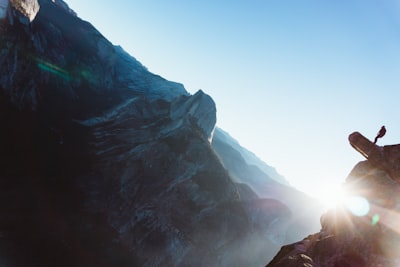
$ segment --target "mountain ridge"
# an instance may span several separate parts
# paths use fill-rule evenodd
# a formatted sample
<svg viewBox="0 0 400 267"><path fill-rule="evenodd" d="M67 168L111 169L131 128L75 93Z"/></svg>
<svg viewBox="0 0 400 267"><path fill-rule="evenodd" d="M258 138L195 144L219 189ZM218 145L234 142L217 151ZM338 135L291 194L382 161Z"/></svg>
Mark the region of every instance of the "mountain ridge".
<svg viewBox="0 0 400 267"><path fill-rule="evenodd" d="M40 0L38 13L32 21L22 13L11 8L0 38L0 121L6 130L1 133L0 144L1 171L0 176L0 246L4 252L0 255L0 262L7 262L8 266L181 266L258 266L265 263L287 238L294 239L285 233L296 214L302 212L289 207L276 195L270 198L258 196L247 184L234 181L211 144L216 120L216 108L212 98L202 91L189 95L181 84L169 81L148 71L144 66L118 46L114 46L89 23L81 20L61 1ZM291 188L282 185L279 189L293 192ZM235 158L244 166L249 163L240 158ZM269 192L278 188L274 182Z"/></svg>

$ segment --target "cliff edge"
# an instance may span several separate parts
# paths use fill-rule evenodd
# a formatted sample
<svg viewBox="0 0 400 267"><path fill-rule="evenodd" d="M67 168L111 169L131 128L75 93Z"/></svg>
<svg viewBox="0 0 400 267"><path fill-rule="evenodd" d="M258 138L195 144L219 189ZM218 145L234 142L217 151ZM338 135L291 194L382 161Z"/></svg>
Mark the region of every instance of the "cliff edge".
<svg viewBox="0 0 400 267"><path fill-rule="evenodd" d="M298 242L282 247L280 251L266 267L279 267L304 266L315 267L319 266L330 267L339 266L343 267L350 266L355 267L400 266L400 256L397 251L400 244L400 237L398 229L400 205L400 145L380 146L376 145L359 133L355 132L349 136L350 144L368 160L357 163L342 186L347 195L345 201L334 209L328 211L321 218L321 229L319 233L313 234Z"/></svg>

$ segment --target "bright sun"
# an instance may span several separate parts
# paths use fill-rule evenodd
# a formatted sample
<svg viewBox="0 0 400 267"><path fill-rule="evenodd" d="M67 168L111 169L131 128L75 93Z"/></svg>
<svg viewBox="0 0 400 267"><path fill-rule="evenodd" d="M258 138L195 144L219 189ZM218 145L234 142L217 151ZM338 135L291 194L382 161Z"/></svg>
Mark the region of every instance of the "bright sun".
<svg viewBox="0 0 400 267"><path fill-rule="evenodd" d="M335 185L324 185L323 187L319 188L318 189L318 193L314 194L320 202L328 209L334 208L338 205L343 204L346 199L346 195L342 189L341 185Z"/></svg>
<svg viewBox="0 0 400 267"><path fill-rule="evenodd" d="M341 206L345 208L355 216L364 216L368 214L371 208L369 201L364 197L350 194L352 192L346 192L341 185L334 184L330 185L323 185L325 186L320 185L316 194L313 194L327 210L335 208Z"/></svg>

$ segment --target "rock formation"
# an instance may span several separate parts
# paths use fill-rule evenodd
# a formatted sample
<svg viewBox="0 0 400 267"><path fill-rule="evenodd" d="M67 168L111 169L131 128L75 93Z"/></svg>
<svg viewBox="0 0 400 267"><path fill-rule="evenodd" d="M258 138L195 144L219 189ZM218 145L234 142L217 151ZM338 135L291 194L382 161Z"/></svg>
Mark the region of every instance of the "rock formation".
<svg viewBox="0 0 400 267"><path fill-rule="evenodd" d="M200 90L191 96L181 84L169 81L148 71L144 66L118 46L114 46L87 22L83 21L61 0L40 0L36 1L13 1L2 24L0 38L0 121L2 128L0 135L0 266L18 267L74 266L78 267L133 266L260 266L273 256L285 240L294 240L286 231L297 211L285 203L294 202L301 203L293 188L278 183L240 157L235 157L235 162L250 171L234 178L235 171L229 172L228 153L217 153L211 144L216 122L216 109L212 98ZM264 196L253 191L256 172L269 185ZM276 188L287 193L280 198Z"/></svg>
<svg viewBox="0 0 400 267"><path fill-rule="evenodd" d="M221 129L217 128L212 141L212 146L220 158L233 180L240 184L245 184L260 197L271 199L277 199L291 209L293 215L290 221L285 222L288 229L284 235L280 235L282 239L279 243L293 242L303 237L305 233L316 232L319 228L319 219L322 213L325 212L325 208L317 201L288 185L288 182L271 167L261 162L250 152L241 146L231 137Z"/></svg>
<svg viewBox="0 0 400 267"><path fill-rule="evenodd" d="M37 0L10 0L11 6L23 14L23 16L27 17L28 18L30 22L32 22L36 16L39 10L39 4Z"/></svg>
<svg viewBox="0 0 400 267"><path fill-rule="evenodd" d="M400 255L398 251L400 243L399 223L400 219L400 192L399 177L400 145L396 145L380 147L374 144L359 133L355 132L349 136L350 144L368 160L357 164L347 178L343 186L348 195L346 201L335 209L329 211L321 217L321 224L322 228L320 232L309 236L299 242L285 246L281 250L267 266L271 267L314 266L332 267L336 266L369 267L395 267L400 265Z"/></svg>

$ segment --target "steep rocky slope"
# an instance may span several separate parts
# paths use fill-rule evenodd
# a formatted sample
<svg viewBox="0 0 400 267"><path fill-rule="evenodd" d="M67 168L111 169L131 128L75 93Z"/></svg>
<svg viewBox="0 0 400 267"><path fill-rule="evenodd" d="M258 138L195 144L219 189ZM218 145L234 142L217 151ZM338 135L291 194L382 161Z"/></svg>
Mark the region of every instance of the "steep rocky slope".
<svg viewBox="0 0 400 267"><path fill-rule="evenodd" d="M249 170L250 172L254 172L254 183L262 184L265 180L272 180L281 184L285 185L289 185L288 181L286 181L284 177L277 172L276 169L268 165L260 159L253 153L240 145L239 142L232 137L226 132L220 128L217 127L213 136L212 146L225 162L225 165L233 164L235 158L240 158L240 161L246 163L253 170ZM240 175L235 178L241 181ZM231 157L233 162L229 162ZM234 172L231 174L235 176ZM249 176L247 173L245 176Z"/></svg>
<svg viewBox="0 0 400 267"><path fill-rule="evenodd" d="M200 91L193 95L188 94L182 85L153 74L120 47L114 46L87 22L82 21L62 0L9 1L0 29L0 121L2 128L0 135L0 266L260 266L272 257L287 238L287 229L297 215L296 209L286 203L298 201L289 194L294 190L285 184L281 200L276 180L272 182L271 194L261 195L253 190L256 172L242 173L239 180L232 178L236 171L227 171L233 167L223 163L233 155L213 148L211 144L216 121L216 107L211 97ZM234 161L247 168L248 160L238 157ZM271 183L266 174L264 182Z"/></svg>
<svg viewBox="0 0 400 267"><path fill-rule="evenodd" d="M285 246L281 250L267 266L273 267L308 266L317 266L332 267L336 266L347 267L375 267L379 266L390 267L400 266L400 257L398 250L400 243L400 238L398 225L399 221L400 194L400 169L399 165L400 155L400 145L378 147L358 133L353 133L349 138L352 145L358 151L365 156L368 160L357 164L347 178L344 189L349 196L343 204L321 216L321 231L311 235L299 242Z"/></svg>
<svg viewBox="0 0 400 267"><path fill-rule="evenodd" d="M272 168L260 160L251 152L239 145L240 144L221 129L216 128L212 141L212 145L225 167L234 181L241 184L245 184L261 198L277 199L291 209L293 215L288 223L288 229L285 234L284 242L293 242L304 236L304 234L320 230L319 219L325 208L319 202L303 193L290 186L287 181Z"/></svg>

